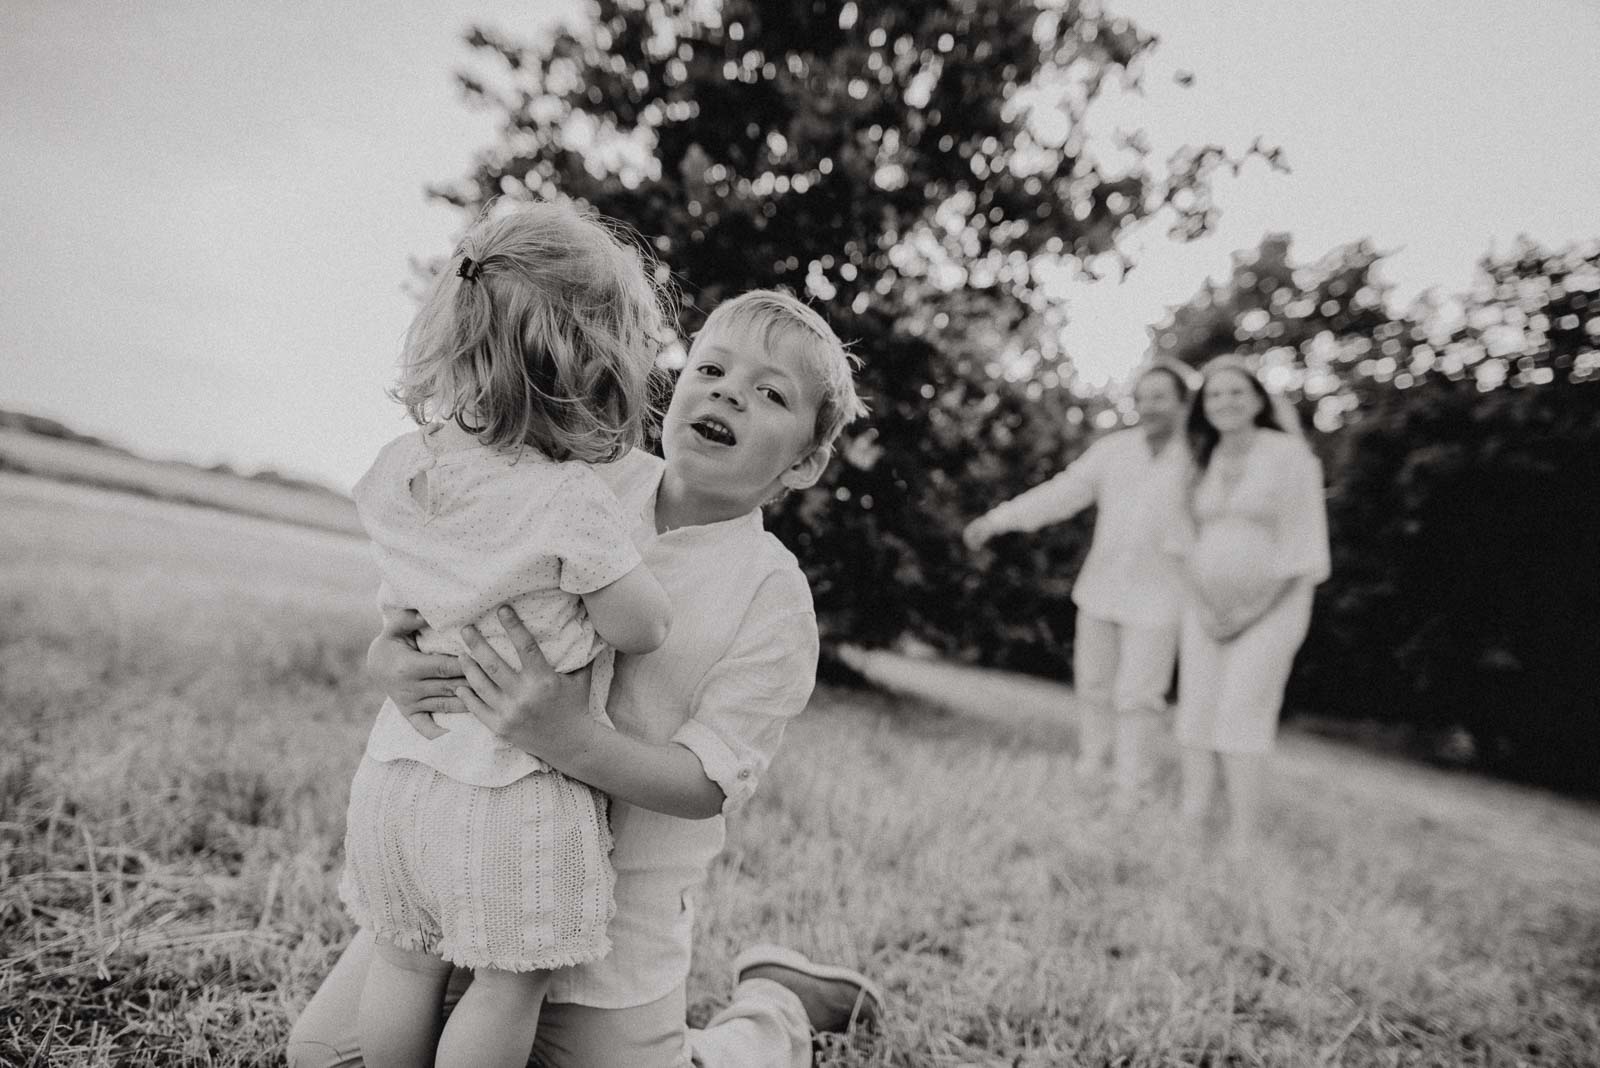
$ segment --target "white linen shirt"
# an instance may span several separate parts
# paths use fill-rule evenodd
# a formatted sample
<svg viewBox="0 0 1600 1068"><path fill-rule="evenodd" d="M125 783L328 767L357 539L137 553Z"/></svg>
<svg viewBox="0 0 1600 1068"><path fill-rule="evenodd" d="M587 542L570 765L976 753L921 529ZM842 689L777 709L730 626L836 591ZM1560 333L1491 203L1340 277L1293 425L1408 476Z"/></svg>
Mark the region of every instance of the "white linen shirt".
<svg viewBox="0 0 1600 1068"><path fill-rule="evenodd" d="M500 603L512 603L556 671L570 672L595 659L595 715L603 717L604 688L610 673L610 650L597 637L579 598L622 577L641 562L632 537L633 523L594 468L578 462L554 462L532 448L517 453L488 448L454 424L437 423L398 437L384 448L352 493L381 575L380 604L415 608L429 624L417 637L422 652L464 653L458 629L471 622L503 657L514 658L514 651L493 612ZM379 762L414 759L458 782L484 787L503 787L528 774L548 771L550 765L501 741L470 713L440 714L434 718L448 733L430 741L409 725L392 701L385 701L368 739L366 754Z"/></svg>
<svg viewBox="0 0 1600 1068"><path fill-rule="evenodd" d="M1073 600L1085 614L1120 624L1140 627L1177 625L1180 611L1180 574L1175 561L1163 549L1163 541L1183 491L1187 454L1182 440L1175 434L1158 454L1152 454L1144 431L1136 427L1112 432L1091 445L1078 459L1055 477L992 509L988 516L998 529L1030 531L1071 517L1094 503L1099 507L1090 549L1073 588Z"/></svg>
<svg viewBox="0 0 1600 1068"><path fill-rule="evenodd" d="M636 537L647 566L668 592L674 622L664 645L647 655L617 657L607 709L617 729L652 743L679 743L697 755L707 775L723 789L726 813L749 797L778 749L787 721L804 709L815 683L818 637L809 586L794 556L764 529L759 509L728 521L655 533L655 497L664 466L659 459L637 451L614 464L596 468L637 522ZM549 1000L606 1008L632 1007L660 999L687 980L692 936L691 891L703 882L726 837L724 816L690 821L612 800L616 911L609 929L614 948L607 958L554 972Z"/></svg>

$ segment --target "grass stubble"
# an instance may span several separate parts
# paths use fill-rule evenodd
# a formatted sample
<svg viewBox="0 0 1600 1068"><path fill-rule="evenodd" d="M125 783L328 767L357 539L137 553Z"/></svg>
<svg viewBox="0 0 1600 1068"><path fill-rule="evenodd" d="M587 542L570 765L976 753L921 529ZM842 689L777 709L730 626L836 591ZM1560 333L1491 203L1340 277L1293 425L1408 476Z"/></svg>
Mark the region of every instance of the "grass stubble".
<svg viewBox="0 0 1600 1068"><path fill-rule="evenodd" d="M703 1022L729 994L731 958L748 942L773 939L871 972L894 1002L883 1030L820 1043L818 1066L1275 1065L1580 1065L1600 1062L1600 905L1590 864L1538 863L1466 829L1345 788L1336 772L1274 780L1265 841L1252 864L1230 866L1178 831L1165 803L1121 814L1071 772L1072 733L1055 717L975 722L908 699L823 688L794 727L757 797L730 821L728 845L700 898L690 1019ZM371 567L354 539L86 490L63 493L5 475L0 533L0 1064L279 1064L289 1026L352 932L335 894L347 783L380 697L362 672L373 621Z"/></svg>

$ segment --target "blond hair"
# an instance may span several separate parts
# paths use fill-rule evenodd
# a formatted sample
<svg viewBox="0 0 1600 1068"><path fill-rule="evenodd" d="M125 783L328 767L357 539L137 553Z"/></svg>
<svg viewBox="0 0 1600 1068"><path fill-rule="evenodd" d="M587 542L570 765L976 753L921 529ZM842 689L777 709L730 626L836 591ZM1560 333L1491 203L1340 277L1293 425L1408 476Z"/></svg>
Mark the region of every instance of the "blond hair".
<svg viewBox="0 0 1600 1068"><path fill-rule="evenodd" d="M488 446L502 448L532 447L556 461L609 462L641 442L653 413L649 391L656 355L667 334L664 295L653 281L653 262L615 226L566 204L534 203L491 216L486 212L462 239L446 268L436 277L405 337L394 396L418 423L451 419Z"/></svg>
<svg viewBox="0 0 1600 1068"><path fill-rule="evenodd" d="M830 448L845 426L868 412L867 406L856 394L853 371L860 362L841 341L821 315L789 293L780 290L762 289L749 291L720 304L707 318L691 345L691 356L720 331L747 330L759 337L769 353L780 340L796 339L807 364L806 369L822 389L813 434L812 448Z"/></svg>

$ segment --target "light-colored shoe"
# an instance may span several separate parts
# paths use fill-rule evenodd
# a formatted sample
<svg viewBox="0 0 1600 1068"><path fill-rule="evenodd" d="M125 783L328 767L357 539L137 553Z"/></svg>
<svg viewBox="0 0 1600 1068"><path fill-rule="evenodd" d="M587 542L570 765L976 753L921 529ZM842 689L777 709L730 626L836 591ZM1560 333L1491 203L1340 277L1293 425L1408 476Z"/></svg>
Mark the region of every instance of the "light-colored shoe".
<svg viewBox="0 0 1600 1068"><path fill-rule="evenodd" d="M863 974L846 967L816 963L797 951L777 945L764 944L752 947L739 955L733 964L738 981L762 977L776 982L798 995L812 1029L818 1032L845 1032L856 1026L871 1027L882 1018L885 1001L882 990Z"/></svg>

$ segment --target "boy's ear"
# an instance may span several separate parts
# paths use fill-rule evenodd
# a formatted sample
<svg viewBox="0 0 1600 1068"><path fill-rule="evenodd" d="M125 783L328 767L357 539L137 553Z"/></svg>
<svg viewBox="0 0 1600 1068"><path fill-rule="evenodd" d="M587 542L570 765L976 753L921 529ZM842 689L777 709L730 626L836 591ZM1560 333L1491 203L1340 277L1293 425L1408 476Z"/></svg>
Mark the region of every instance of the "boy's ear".
<svg viewBox="0 0 1600 1068"><path fill-rule="evenodd" d="M831 458L832 451L831 446L824 445L817 447L804 455L780 476L779 481L787 490L803 490L812 486L817 482Z"/></svg>

